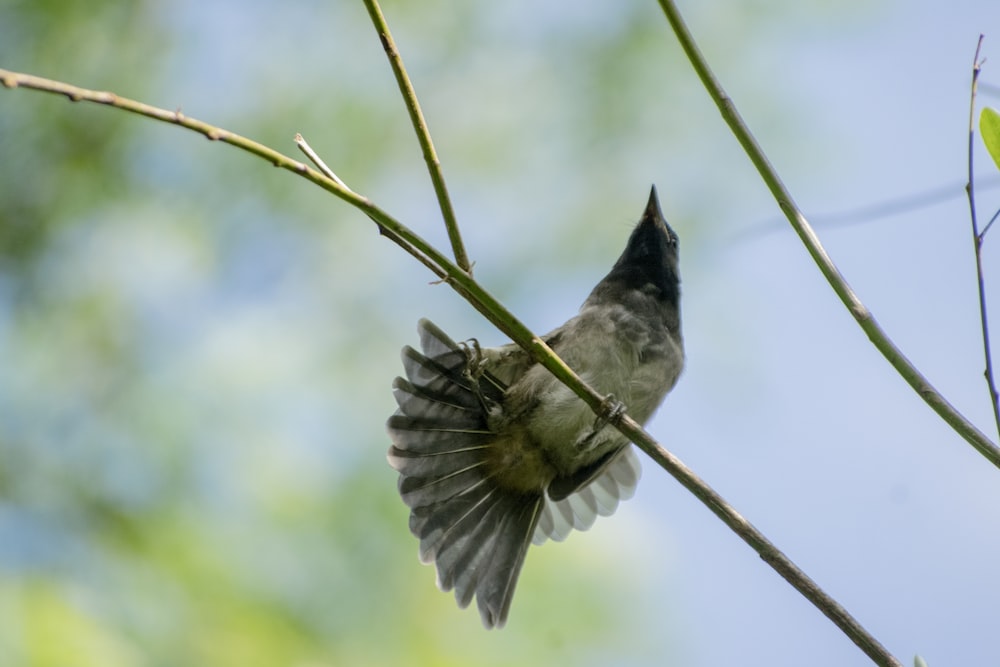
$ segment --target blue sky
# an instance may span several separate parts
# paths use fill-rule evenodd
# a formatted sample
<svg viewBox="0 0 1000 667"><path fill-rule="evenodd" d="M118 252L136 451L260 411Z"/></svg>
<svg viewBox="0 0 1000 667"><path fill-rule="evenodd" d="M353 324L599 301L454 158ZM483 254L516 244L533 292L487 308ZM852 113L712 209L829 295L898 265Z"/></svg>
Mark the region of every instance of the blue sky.
<svg viewBox="0 0 1000 667"><path fill-rule="evenodd" d="M685 63L654 3L561 2L541 7L521 0L472 10L437 1L421 9L387 1L385 9L428 115L479 279L538 332L569 318L616 256L655 181L668 219L681 236L687 370L648 429L734 505L907 664L917 652L934 665L1000 662L993 635L1000 585L993 573L1000 554L1000 473L949 430L880 357L827 286ZM415 320L428 316L457 338L502 342L478 314L374 233L361 215L276 171L261 177L259 164L174 129L145 124L142 143L129 154L143 191L55 241L49 289L58 296L102 285L138 311L131 335L141 341L139 398L169 411L171 428L201 444L198 476L216 502L238 516L255 479L276 480L272 493L323 487L382 457L399 346L416 343ZM947 2L869 3L690 2L682 8L714 69L807 216L829 214L963 182L972 55L979 32L986 33L984 82L1000 83L1000 8L993 0ZM220 2L148 7L169 29L169 49L149 67L157 83L148 100L266 140L292 154L291 135L300 130L347 182L435 242L444 241L433 198L386 63L358 4L276 6ZM581 641L555 618L539 629L518 622L518 606L538 607L539 576L568 559L608 578L638 615L633 647L594 645L594 665L626 655L632 664L732 665L862 665L865 656L672 479L647 462L636 498L585 534L531 552L506 633ZM995 439L985 386L967 206L960 195L914 212L848 226L816 225L828 252L891 337L953 404ZM108 473L125 497L142 497L156 482L160 452ZM7 396L28 390L33 366L10 339L0 338L24 372L0 383ZM441 632L478 632L476 614L438 605ZM191 161L245 177L246 189L219 193ZM992 313L999 318L997 240L989 238L984 254ZM600 57L626 29L637 35L620 71ZM983 188L979 205L984 219L1000 206L998 190ZM977 146L976 159L983 183L996 182L995 170ZM433 573L415 566L415 547L400 557L433 589ZM267 108L265 120L242 113L248 104ZM115 87L92 72L80 85ZM128 425L99 426L129 441ZM983 94L979 103L1000 107L1000 98ZM54 356L65 343L53 333Z"/></svg>

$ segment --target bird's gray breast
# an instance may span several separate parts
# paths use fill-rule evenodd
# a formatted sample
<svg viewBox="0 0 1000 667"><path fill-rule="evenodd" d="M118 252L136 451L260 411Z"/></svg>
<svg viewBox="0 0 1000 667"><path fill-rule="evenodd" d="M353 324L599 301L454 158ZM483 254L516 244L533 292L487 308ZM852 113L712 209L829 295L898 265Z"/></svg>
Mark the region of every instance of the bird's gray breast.
<svg viewBox="0 0 1000 667"><path fill-rule="evenodd" d="M622 305L584 306L580 314L552 333L557 354L599 393L612 396L624 404L629 415L641 423L646 422L675 383L683 365L683 351L679 334L664 326L661 320ZM596 460L608 452L625 445L627 440L612 428L603 428L595 438L596 415L585 403L541 366L535 365L509 389L509 406L524 421L528 432L557 469L566 472Z"/></svg>

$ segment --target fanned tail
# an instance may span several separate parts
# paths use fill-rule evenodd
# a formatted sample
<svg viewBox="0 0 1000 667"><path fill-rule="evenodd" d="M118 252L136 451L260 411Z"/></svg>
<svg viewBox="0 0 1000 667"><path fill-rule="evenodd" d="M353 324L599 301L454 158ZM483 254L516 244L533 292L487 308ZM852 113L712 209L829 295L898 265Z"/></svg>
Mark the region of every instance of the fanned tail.
<svg viewBox="0 0 1000 667"><path fill-rule="evenodd" d="M528 548L535 533L544 502L544 493L521 493L501 488L493 477L488 460L489 448L496 445L496 435L488 428L487 411L501 403L505 386L488 372L475 375L469 372L470 352L454 342L431 322L422 319L418 326L423 353L404 347L403 361L407 379L397 378L393 386L399 408L386 424L393 443L388 452L389 463L400 473L399 490L404 501L411 509L410 530L420 541L420 559L426 563L435 562L439 587L445 591L454 589L459 606L465 608L475 595L483 623L488 629L505 625L515 587Z"/></svg>

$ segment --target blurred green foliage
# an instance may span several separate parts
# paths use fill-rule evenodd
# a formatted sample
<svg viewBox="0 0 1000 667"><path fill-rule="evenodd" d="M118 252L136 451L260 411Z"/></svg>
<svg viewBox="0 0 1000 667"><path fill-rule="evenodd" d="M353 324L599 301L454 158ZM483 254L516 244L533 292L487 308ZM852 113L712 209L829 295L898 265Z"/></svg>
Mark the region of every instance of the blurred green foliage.
<svg viewBox="0 0 1000 667"><path fill-rule="evenodd" d="M461 612L433 586L433 571L420 565L384 454L383 420L393 409L389 383L397 372L396 349L414 337L398 325L435 312L476 322L451 293L423 286L430 276L378 238L364 218L318 190L218 144L125 114L24 91L0 91L0 592L0 664L38 667L164 665L388 665L625 664L672 655L674 637L655 620L671 613L662 600L650 619L642 579L617 567L613 547L591 535L533 550L506 630L485 634L474 611ZM700 95L653 4L448 3L387 2L386 12L423 98L481 273L492 287L515 304L553 270L586 273L567 303L559 292L532 307L557 314L575 307L630 223L607 193L629 188L641 199L670 145L683 147L691 132L675 111ZM440 239L430 188L388 69L360 3L163 3L115 0L0 2L0 65L172 107L291 152L291 136L300 130L348 182L432 238ZM757 7L739 5L740 31L711 37L737 47L748 40Z"/></svg>

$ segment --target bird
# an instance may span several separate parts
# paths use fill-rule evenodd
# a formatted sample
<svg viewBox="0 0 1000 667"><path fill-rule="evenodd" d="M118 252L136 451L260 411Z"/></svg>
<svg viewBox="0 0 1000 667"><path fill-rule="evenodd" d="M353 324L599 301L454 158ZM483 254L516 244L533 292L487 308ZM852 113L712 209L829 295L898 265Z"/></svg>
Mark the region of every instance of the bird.
<svg viewBox="0 0 1000 667"><path fill-rule="evenodd" d="M634 446L609 423L623 410L644 425L675 385L685 364L680 313L679 240L662 215L655 184L641 217L611 271L598 282L574 317L541 338L590 386L607 397L605 413L599 415L516 343L485 349L474 339L457 343L426 318L417 323L421 351L405 346L401 355L406 378L396 377L392 386L398 408L386 423L391 445L386 459L399 474L398 490L409 511L409 529L419 540L419 560L436 565L438 588L453 591L459 608L466 608L475 596L483 625L488 629L505 626L517 582L530 544L564 540L572 529L590 529L597 516L609 516L634 493L641 472Z"/></svg>

